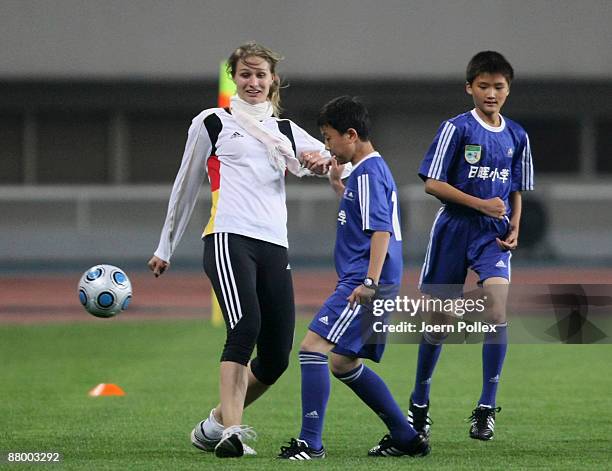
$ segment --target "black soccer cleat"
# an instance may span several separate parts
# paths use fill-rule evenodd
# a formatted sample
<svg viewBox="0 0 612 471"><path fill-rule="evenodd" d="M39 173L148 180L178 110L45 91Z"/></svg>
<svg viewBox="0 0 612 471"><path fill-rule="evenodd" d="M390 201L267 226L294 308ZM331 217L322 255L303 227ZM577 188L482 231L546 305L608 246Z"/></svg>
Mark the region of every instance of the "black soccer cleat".
<svg viewBox="0 0 612 471"><path fill-rule="evenodd" d="M398 457L402 456L421 457L428 455L431 450L429 443L426 437L420 434L419 434L407 443L403 444L398 443L388 434L383 437L379 443L368 452L368 456L381 457Z"/></svg>
<svg viewBox="0 0 612 471"><path fill-rule="evenodd" d="M407 415L407 419L416 432L429 439L430 434L430 428L433 423L429 414L429 400L426 405L427 406L421 407L415 405L411 396L409 410Z"/></svg>
<svg viewBox="0 0 612 471"><path fill-rule="evenodd" d="M289 446L281 446L281 452L277 457L278 459L299 460L308 460L325 458L326 454L324 446L319 450L314 450L303 440L293 438L288 442Z"/></svg>
<svg viewBox="0 0 612 471"><path fill-rule="evenodd" d="M239 457L246 455L257 454L249 446L243 443L243 440L248 439L256 439L256 433L251 427L243 425L237 425L235 426L231 426L225 429L220 440L214 449L215 455L220 458L226 458Z"/></svg>
<svg viewBox="0 0 612 471"><path fill-rule="evenodd" d="M214 451L216 456L220 458L240 457L244 455L244 449L243 444L238 434L235 433L230 435L223 437L216 446Z"/></svg>
<svg viewBox="0 0 612 471"><path fill-rule="evenodd" d="M494 408L482 406L479 406L472 411L472 415L468 419L471 423L469 432L470 438L486 441L493 439L494 435L495 421L496 412L501 412L501 407Z"/></svg>

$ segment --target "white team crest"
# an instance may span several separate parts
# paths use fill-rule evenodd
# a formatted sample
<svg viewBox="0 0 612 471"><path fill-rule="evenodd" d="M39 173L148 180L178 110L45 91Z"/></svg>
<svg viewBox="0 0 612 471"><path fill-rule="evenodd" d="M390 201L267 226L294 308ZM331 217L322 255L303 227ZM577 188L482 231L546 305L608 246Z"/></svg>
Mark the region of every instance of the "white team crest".
<svg viewBox="0 0 612 471"><path fill-rule="evenodd" d="M470 164L474 164L480 161L481 155L481 150L482 150L480 145L466 145L464 155L466 161Z"/></svg>
<svg viewBox="0 0 612 471"><path fill-rule="evenodd" d="M511 147L509 147L507 151L507 156L508 158L512 158L514 153L514 149Z"/></svg>

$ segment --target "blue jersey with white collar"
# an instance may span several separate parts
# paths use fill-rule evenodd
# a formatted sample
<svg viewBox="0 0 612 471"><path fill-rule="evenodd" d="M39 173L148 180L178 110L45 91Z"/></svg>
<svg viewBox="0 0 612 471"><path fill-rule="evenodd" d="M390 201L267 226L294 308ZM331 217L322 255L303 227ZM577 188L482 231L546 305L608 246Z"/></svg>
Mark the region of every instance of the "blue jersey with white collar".
<svg viewBox="0 0 612 471"><path fill-rule="evenodd" d="M508 196L511 192L533 190L533 169L531 152L528 135L520 125L501 116L501 126L493 127L485 123L477 114L474 109L443 122L419 169L419 176L424 180L430 178L448 183L465 193L483 199L498 197L504 201L509 212Z"/></svg>
<svg viewBox="0 0 612 471"><path fill-rule="evenodd" d="M390 170L385 162L378 153L371 153L353 167L352 171L345 183L345 191L340 203L337 224L337 234L334 253L336 270L339 277L339 283L361 283L367 275L370 256L370 244L373 231L385 231L391 233L387 254L378 284L400 284L403 269L398 191Z"/></svg>

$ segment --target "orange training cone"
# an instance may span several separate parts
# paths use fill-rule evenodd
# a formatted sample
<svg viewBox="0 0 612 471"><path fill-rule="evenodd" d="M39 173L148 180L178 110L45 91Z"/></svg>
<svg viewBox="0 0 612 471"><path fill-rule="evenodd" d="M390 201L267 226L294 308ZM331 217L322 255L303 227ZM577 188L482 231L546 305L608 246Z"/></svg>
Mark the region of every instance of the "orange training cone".
<svg viewBox="0 0 612 471"><path fill-rule="evenodd" d="M115 384L100 383L95 387L88 393L90 397L107 396L123 396L126 394L121 387Z"/></svg>

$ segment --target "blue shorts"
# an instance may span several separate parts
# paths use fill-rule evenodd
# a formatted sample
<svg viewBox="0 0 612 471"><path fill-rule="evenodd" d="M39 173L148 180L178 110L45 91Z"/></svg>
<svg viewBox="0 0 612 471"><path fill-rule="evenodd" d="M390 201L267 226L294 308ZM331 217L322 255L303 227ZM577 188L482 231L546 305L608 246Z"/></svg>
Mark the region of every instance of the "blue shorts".
<svg viewBox="0 0 612 471"><path fill-rule="evenodd" d="M429 243L418 286L422 292L439 298L461 298L468 268L472 269L479 277L479 284L492 277L501 277L510 281L511 273L511 252L502 250L497 244L496 238L504 239L509 227L509 221L507 217L501 220L486 216L471 210L460 210L443 207L438 211L431 230Z"/></svg>
<svg viewBox="0 0 612 471"><path fill-rule="evenodd" d="M367 358L379 363L384 352L386 339L386 334L373 332L373 323L382 321L388 323L389 313L385 313L382 317L374 316L373 311L373 301L379 299L391 299L399 294L399 285L380 285L374 300L368 304L358 305L352 310L347 299L360 282L338 284L335 291L324 303L309 325L309 329L336 345L331 352L350 357Z"/></svg>

